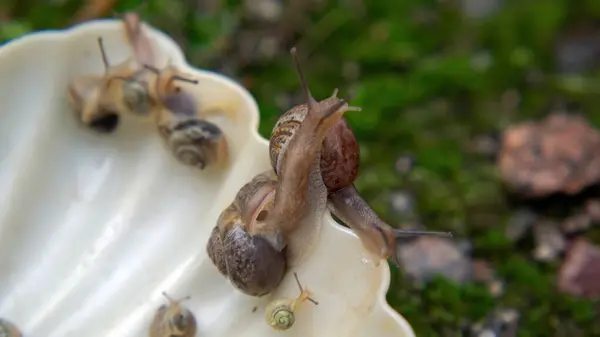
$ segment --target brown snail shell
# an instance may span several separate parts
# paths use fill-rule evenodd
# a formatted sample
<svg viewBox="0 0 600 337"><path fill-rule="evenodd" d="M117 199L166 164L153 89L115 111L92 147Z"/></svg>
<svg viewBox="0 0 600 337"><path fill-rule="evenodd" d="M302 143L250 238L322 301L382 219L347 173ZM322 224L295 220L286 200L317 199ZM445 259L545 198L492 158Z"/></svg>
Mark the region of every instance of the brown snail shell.
<svg viewBox="0 0 600 337"><path fill-rule="evenodd" d="M149 329L149 337L171 337L175 336L180 337L196 337L197 324L196 320L192 312L182 305L181 302L190 298L189 296L176 300L172 298L163 291L162 295L168 299L168 304L162 305L158 308Z"/></svg>
<svg viewBox="0 0 600 337"><path fill-rule="evenodd" d="M272 236L254 235L256 228L260 226L273 206L276 181L272 173L267 172L257 176L251 181L243 186L233 202L220 216L215 227L212 232L207 247L207 253L220 272L228 277L236 288L245 293L252 296L262 296L273 290L282 281L286 270L286 260L284 254L280 250L283 240L281 233L276 233Z"/></svg>
<svg viewBox="0 0 600 337"><path fill-rule="evenodd" d="M335 191L352 184L357 177L360 159L359 156L359 146L352 130L345 119L341 117L330 130L324 140L321 155L321 163L320 167L323 180L325 185L329 191ZM301 104L289 110L280 117L273 128L269 143L270 157L272 167L279 175L280 169L277 165L280 153L286 149L289 141L306 116L308 109L307 104ZM342 101L337 97L338 91L336 88L332 95L328 98L318 103L324 107L329 107Z"/></svg>

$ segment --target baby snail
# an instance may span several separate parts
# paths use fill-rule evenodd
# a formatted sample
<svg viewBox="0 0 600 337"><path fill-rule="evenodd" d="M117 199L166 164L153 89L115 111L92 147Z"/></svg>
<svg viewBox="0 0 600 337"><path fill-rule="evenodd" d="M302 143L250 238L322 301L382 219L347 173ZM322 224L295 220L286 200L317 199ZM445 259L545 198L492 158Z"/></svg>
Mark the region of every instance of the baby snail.
<svg viewBox="0 0 600 337"><path fill-rule="evenodd" d="M300 305L307 300L318 306L318 302L309 297L313 294L308 290L303 288L299 281L297 274L294 271L294 277L300 290L300 295L295 299L284 298L275 300L268 304L266 310L266 321L273 329L282 331L283 330L287 330L293 326L295 322L295 313Z"/></svg>
<svg viewBox="0 0 600 337"><path fill-rule="evenodd" d="M196 335L197 325L194 315L186 308L181 305L181 301L189 299L189 296L176 300L172 298L163 292L163 296L169 301L168 305L163 305L159 307L150 326L149 337L193 337Z"/></svg>
<svg viewBox="0 0 600 337"><path fill-rule="evenodd" d="M150 102L148 98L148 91L143 83L135 79L146 70L137 67L133 59L129 58L119 65L111 66L105 51L102 38L98 37L98 44L105 70L104 76L85 76L77 78L68 85L68 97L70 103L83 123L100 132L107 133L113 132L117 128L121 114L126 113L145 115L150 111Z"/></svg>
<svg viewBox="0 0 600 337"><path fill-rule="evenodd" d="M239 190L231 205L221 213L208 241L206 249L211 260L222 274L228 277L232 284L242 292L251 296L263 296L277 288L286 273L287 267L296 264L312 244L326 211L327 189L321 178L320 163L321 148L325 137L333 126L338 122L345 112L359 110L349 106L345 99L339 99L327 105L317 103L310 94L299 67L297 67L298 73L307 102L306 116L304 120L279 156L279 176L270 170L256 176ZM291 52L294 59L296 59L295 47Z"/></svg>
<svg viewBox="0 0 600 337"><path fill-rule="evenodd" d="M22 337L22 334L17 328L14 324L4 319L0 318L0 337Z"/></svg>
<svg viewBox="0 0 600 337"><path fill-rule="evenodd" d="M156 74L156 78L151 84L151 96L156 97L159 105L155 117L155 121L160 134L170 150L177 160L188 166L204 169L209 165L219 167L225 164L228 158L228 143L221 129L215 124L198 117L198 107L195 97L190 93L173 84L175 80L197 84L197 80L180 73L175 66L169 65L161 71L145 64L147 69Z"/></svg>
<svg viewBox="0 0 600 337"><path fill-rule="evenodd" d="M366 249L376 256L382 259L392 258L397 265L396 239L403 236L427 235L446 236L451 236L451 233L403 230L393 228L382 220L360 195L353 184L358 175L359 165L359 148L357 140L346 120L342 117L330 128L323 141L320 158L320 173L328 193L327 207L335 215L357 234ZM285 163L282 159L289 147L292 140L296 139L295 134L305 122L307 111L311 108L310 103L296 106L282 115L276 123L272 131L269 144L270 158L273 170L280 176L284 173ZM321 109L325 109L339 102L338 89L334 89L333 94L329 97L317 103L310 95L309 102ZM349 108L355 110L359 108Z"/></svg>
<svg viewBox="0 0 600 337"><path fill-rule="evenodd" d="M176 117L164 120L162 120L158 128L161 135L170 150L177 160L185 165L197 168L203 170L209 165L220 167L227 161L228 155L228 143L220 128L214 123L196 118L181 118Z"/></svg>

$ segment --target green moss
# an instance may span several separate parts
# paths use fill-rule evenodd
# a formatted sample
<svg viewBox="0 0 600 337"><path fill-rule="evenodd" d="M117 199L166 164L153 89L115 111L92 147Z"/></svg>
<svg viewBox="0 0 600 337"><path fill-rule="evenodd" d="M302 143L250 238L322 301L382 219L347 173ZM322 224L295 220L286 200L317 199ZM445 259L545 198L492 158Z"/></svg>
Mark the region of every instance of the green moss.
<svg viewBox="0 0 600 337"><path fill-rule="evenodd" d="M593 302L576 299L557 293L555 283L556 265L543 265L528 260L529 251L511 243L503 234L511 211L505 201L494 163L487 158L468 153L467 148L474 136L500 130L508 124L543 115L550 102L558 98L579 102L594 124L600 125L598 93L600 68L569 76L555 74L555 41L575 26L593 25L600 17L600 2L592 0L574 2L566 0L527 1L506 0L500 11L485 19L466 19L457 11L456 1L405 0L401 1L363 1L364 13L335 0L307 15L313 24L302 29L301 45L313 52L304 67L315 98L327 97L338 86L345 95L350 88L357 93L352 104L364 107L364 111L349 113L347 117L361 143L362 164L357 186L378 212L391 222L402 218L391 214L387 199L393 189L405 189L415 194L419 216L427 228L449 230L474 241L474 255L491 261L506 282L506 294L499 299L492 299L484 286L469 284L459 286L440 278L420 289L408 284L394 266L388 300L413 326L419 336L457 336L463 323L480 320L497 306L515 306L523 315L519 336L600 335L600 328ZM223 50L233 39L237 29L246 29L250 26L241 16L240 1L223 1L221 10L213 14L203 13L166 0L151 0L143 13L145 19L186 43L186 54L192 63L204 68L213 68L224 57ZM276 58L248 64L239 69L239 75L252 79L252 91L261 109L260 133L268 137L276 119L282 112L277 101L278 97L298 91L299 87L288 53L284 52ZM2 8L13 20L0 24L0 42L31 30L64 27L82 1L66 1L59 6L40 0L24 1L9 0ZM409 175L402 178L393 171L396 156L408 152L414 155L418 167ZM360 66L360 81L344 80L341 65L345 62L353 62ZM136 8L141 1L125 0L118 3L116 11ZM508 89L517 94L516 109L504 102ZM600 243L600 229L587 236ZM536 72L544 75L533 83L531 77Z"/></svg>

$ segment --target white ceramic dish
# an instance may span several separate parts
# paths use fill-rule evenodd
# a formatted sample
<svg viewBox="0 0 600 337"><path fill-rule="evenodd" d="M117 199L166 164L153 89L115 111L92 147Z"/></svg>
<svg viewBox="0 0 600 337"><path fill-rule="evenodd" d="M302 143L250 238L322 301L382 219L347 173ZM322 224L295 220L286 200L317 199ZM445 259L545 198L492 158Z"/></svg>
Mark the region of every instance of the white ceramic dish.
<svg viewBox="0 0 600 337"><path fill-rule="evenodd" d="M234 99L238 103L235 121L215 120L229 138L232 166L225 172L203 172L183 166L170 156L153 126L139 120L124 118L115 134L97 134L77 123L67 103L65 86L74 76L103 73L96 38L102 35L111 64L119 63L131 55L119 21L107 20L86 23L67 30L42 32L28 35L0 47L0 100L3 105L0 126L0 294L0 316L14 322L27 337L67 337L146 336L148 326L157 307L165 302L162 290L174 297L192 296L185 304L196 316L199 336L211 337L298 336L348 337L352 336L413 337L414 333L407 322L384 301L390 278L388 265L368 262L366 253L357 237L327 216L320 240L313 255L296 270L302 283L312 291L320 306L307 303L297 315L295 327L285 332L276 332L266 325L264 315L265 304L274 297L252 298L237 292L212 264L205 251L207 239L221 210L230 203L239 188L256 174L269 168L267 142L256 133L259 115L255 101L241 86L220 75L190 67L174 41L155 29L147 28L156 43L159 58L165 63L169 56L174 63L200 79L200 85L188 87L205 103ZM274 296L297 297L298 290L290 272Z"/></svg>

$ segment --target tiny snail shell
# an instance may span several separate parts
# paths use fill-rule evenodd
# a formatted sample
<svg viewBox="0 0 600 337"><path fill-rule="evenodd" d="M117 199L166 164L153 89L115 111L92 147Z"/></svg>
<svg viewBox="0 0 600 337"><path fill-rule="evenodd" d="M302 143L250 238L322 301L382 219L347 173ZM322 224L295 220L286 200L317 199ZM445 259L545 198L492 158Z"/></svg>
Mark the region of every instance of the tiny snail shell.
<svg viewBox="0 0 600 337"><path fill-rule="evenodd" d="M0 337L22 337L22 334L14 324L4 319L0 318Z"/></svg>
<svg viewBox="0 0 600 337"><path fill-rule="evenodd" d="M181 301L189 299L189 296L176 300L172 298L163 292L163 296L168 300L169 304L160 306L158 309L150 326L149 337L193 337L196 335L197 325L194 315L186 308L181 305Z"/></svg>
<svg viewBox="0 0 600 337"><path fill-rule="evenodd" d="M297 275L294 271L294 276L301 293L296 299L283 298L275 300L268 304L265 317L267 322L273 329L281 331L290 329L295 324L295 313L299 305L307 300L318 306L318 302L309 297L313 294L308 290L304 289L300 283Z"/></svg>
<svg viewBox="0 0 600 337"><path fill-rule="evenodd" d="M228 144L224 135L220 128L211 122L192 117L173 121L159 126L160 133L166 142L169 148L178 161L186 165L203 169L209 165L223 163L227 157L228 151Z"/></svg>

